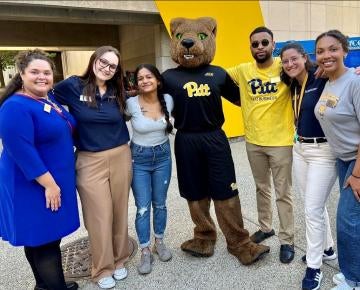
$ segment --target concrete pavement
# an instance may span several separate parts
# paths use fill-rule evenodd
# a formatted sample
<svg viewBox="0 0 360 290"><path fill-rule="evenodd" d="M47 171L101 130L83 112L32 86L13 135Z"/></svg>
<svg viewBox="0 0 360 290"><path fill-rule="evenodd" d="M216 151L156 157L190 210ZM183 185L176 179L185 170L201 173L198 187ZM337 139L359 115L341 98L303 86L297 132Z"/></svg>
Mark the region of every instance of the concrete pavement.
<svg viewBox="0 0 360 290"><path fill-rule="evenodd" d="M271 247L271 252L262 260L253 265L247 267L240 264L237 259L227 252L224 236L218 228L218 239L214 256L209 258L197 258L189 256L179 249L182 242L192 237L192 225L186 201L179 197L177 185L175 162L173 162L172 178L168 194L168 223L165 241L173 253L173 259L165 263L158 260L156 255L152 273L146 276L138 275L136 267L140 257L140 251L128 264L129 275L125 280L118 282L114 289L233 289L273 290L301 289L301 282L306 266L301 261L301 256L305 254L306 248L303 202L294 187L295 223L295 245L296 255L293 263L285 265L279 262L279 250L280 246L277 235L263 242ZM15 248L0 240L0 290L22 290L33 289L34 282L29 266L26 261L22 248ZM232 152L235 164L245 226L251 234L258 229L256 205L254 184L246 155L244 141L231 143ZM332 275L338 272L337 260L324 263L322 269L324 276L321 289L329 289L333 286ZM329 199L328 208L334 238L336 241L335 230L335 216L338 197L338 186L337 183ZM130 194L129 211L129 232L131 236L136 238L134 223L136 210L132 194ZM82 225L77 232L63 240L63 245L86 235L86 231ZM87 290L100 289L89 281L78 281L82 289ZM274 228L277 233L279 223L274 199ZM212 206L212 215L216 221L214 211Z"/></svg>

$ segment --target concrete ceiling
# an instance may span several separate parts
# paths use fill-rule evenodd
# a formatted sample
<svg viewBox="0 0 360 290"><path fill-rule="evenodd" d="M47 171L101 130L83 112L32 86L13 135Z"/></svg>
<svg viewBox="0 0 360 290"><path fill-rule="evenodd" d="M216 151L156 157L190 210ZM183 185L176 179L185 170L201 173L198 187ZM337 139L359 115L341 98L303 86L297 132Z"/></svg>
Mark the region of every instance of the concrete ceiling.
<svg viewBox="0 0 360 290"><path fill-rule="evenodd" d="M162 22L161 18L158 12L151 11L149 12L139 10L137 11L132 10L127 7L127 10L108 9L93 7L89 5L89 7L74 7L50 5L31 4L19 2L0 1L0 20L30 21L71 23L102 24L118 25L125 24L161 24ZM89 3L95 1L85 1ZM106 3L106 1L98 1L102 2ZM132 1L124 1L128 3ZM121 1L116 2L121 4Z"/></svg>

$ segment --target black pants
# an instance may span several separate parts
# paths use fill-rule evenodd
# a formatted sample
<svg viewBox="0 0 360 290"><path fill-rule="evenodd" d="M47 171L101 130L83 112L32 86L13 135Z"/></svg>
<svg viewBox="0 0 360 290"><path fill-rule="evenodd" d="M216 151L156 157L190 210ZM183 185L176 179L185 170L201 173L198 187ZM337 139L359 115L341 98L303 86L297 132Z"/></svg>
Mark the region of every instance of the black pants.
<svg viewBox="0 0 360 290"><path fill-rule="evenodd" d="M175 138L175 153L180 194L181 196L190 201L202 200L209 197L215 200L226 200L238 194L236 182L235 171L229 143L224 132L220 129L208 132L184 132L178 131Z"/></svg>
<svg viewBox="0 0 360 290"><path fill-rule="evenodd" d="M49 290L63 290L67 289L64 277L62 265L61 258L60 244L61 240L57 240L40 246L33 247L25 246L24 249L26 257L32 269L36 282L36 287L43 288Z"/></svg>

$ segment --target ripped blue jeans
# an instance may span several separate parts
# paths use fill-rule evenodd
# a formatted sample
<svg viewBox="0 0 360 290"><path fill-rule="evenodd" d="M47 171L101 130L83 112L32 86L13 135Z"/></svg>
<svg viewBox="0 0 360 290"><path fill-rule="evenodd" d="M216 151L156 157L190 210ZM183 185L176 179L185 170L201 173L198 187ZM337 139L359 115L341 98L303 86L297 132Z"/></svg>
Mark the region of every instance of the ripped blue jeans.
<svg viewBox="0 0 360 290"><path fill-rule="evenodd" d="M143 248L150 246L150 232L151 206L153 209L153 222L154 236L157 238L163 238L167 220L167 209L166 205L167 193L171 177L172 160L171 159L171 151L169 141L156 146L141 146L134 143L130 145L132 154L133 166L133 170L132 189L137 209L135 224L137 234L139 241L140 247Z"/></svg>

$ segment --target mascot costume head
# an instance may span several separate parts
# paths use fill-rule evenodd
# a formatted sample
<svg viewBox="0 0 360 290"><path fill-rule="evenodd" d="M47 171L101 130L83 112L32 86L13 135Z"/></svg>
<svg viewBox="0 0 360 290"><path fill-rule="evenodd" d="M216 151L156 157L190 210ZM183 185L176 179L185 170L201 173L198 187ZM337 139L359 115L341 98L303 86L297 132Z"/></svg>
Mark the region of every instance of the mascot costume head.
<svg viewBox="0 0 360 290"><path fill-rule="evenodd" d="M238 88L229 75L223 68L210 64L214 57L216 48L216 37L217 25L215 20L209 16L196 19L176 18L171 20L170 26L171 36L171 57L179 66L164 72L164 90L174 98L174 108L175 126L177 130L175 141L175 151L180 195L187 200L191 217L195 225L193 238L180 245L182 250L196 257L208 257L213 255L217 235L215 224L210 215L210 203L213 199L217 219L220 227L226 238L228 251L239 259L242 264L247 265L252 264L269 251L269 247L251 242L248 231L244 229L239 198L230 146L225 134L221 128L224 122L221 97L225 98L235 104L239 104L240 97Z"/></svg>
<svg viewBox="0 0 360 290"><path fill-rule="evenodd" d="M184 67L193 68L203 65L210 64L214 57L216 48L216 39L217 23L213 18L207 17L195 19L178 18L171 20L170 29L172 37L171 44L171 56L174 61Z"/></svg>

